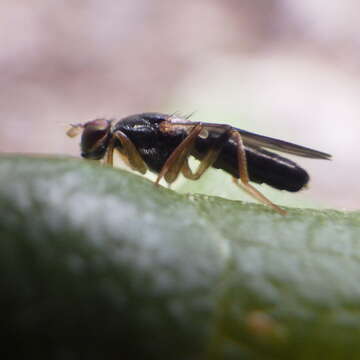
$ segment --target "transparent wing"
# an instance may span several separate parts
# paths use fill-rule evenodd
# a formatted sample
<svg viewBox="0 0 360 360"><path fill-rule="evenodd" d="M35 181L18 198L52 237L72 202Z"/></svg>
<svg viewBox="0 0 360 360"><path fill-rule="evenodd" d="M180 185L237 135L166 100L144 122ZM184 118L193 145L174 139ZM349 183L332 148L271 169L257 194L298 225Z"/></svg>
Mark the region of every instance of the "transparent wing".
<svg viewBox="0 0 360 360"><path fill-rule="evenodd" d="M240 133L245 146L257 148L267 148L282 152L304 157L318 159L331 159L331 155L327 153L322 152L299 145L278 139L260 135L237 128L232 128ZM179 128L192 128L198 124L199 122L181 121L180 119L176 121L168 121L164 122L168 125L168 130L172 128L174 129ZM205 129L210 132L222 132L231 126L217 123L207 123L201 122Z"/></svg>
<svg viewBox="0 0 360 360"><path fill-rule="evenodd" d="M322 152L302 146L274 138L269 137L256 134L241 129L235 128L241 134L244 144L246 145L258 147L263 147L295 155L309 158L322 159L331 159L331 155L327 153Z"/></svg>

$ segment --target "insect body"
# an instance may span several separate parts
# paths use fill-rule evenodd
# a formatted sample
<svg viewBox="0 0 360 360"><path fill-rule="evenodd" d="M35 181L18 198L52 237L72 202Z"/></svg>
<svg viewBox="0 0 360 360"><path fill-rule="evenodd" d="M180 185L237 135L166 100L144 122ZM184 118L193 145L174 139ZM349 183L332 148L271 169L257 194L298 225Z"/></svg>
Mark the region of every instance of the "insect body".
<svg viewBox="0 0 360 360"><path fill-rule="evenodd" d="M71 138L82 131L81 146L81 154L83 158L98 160L104 159L105 163L113 166L113 158L114 150L118 151L127 164L133 169L144 174L148 169L158 174L156 185L163 178L170 184L175 181L180 173L192 180L197 180L210 167L224 170L232 176L235 183L240 186L252 196L282 214L287 213L274 204L251 185L250 181L261 184L265 183L277 189L293 192L299 191L308 183L309 179L308 173L294 162L264 148L271 149L304 157L320 159L331 159L328 154L280 140L251 133L228 125L199 122L195 122L172 115L157 113L144 113L129 116L117 121L102 119L98 119L82 124L72 125L67 133ZM188 160L191 155L200 161L198 168L194 171L189 167Z"/></svg>

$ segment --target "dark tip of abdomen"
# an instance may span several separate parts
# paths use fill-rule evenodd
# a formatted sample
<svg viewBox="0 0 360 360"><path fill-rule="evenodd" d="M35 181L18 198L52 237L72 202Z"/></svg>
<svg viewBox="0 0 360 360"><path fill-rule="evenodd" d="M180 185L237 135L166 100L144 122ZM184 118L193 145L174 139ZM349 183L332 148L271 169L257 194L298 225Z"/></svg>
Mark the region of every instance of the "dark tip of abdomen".
<svg viewBox="0 0 360 360"><path fill-rule="evenodd" d="M269 152L263 150L261 153L251 154L251 152L247 152L248 158L248 166L250 179L255 182L260 183L265 183L277 189L292 192L296 192L302 189L309 181L309 177L308 173L294 162L279 155Z"/></svg>
<svg viewBox="0 0 360 360"><path fill-rule="evenodd" d="M309 175L305 170L298 166L292 169L290 174L282 179L278 179L274 178L275 179L268 179L270 180L267 184L276 188L280 190L286 190L290 192L296 192L300 190L306 186L309 181Z"/></svg>

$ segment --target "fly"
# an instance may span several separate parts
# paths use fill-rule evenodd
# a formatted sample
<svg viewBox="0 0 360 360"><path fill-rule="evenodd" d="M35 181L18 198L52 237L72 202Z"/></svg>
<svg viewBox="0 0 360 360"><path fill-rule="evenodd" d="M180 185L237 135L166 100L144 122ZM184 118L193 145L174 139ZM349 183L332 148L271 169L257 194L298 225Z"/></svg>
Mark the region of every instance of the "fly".
<svg viewBox="0 0 360 360"><path fill-rule="evenodd" d="M96 119L85 123L72 125L66 134L72 138L82 132L81 143L81 157L88 159L99 160L103 159L106 164L113 166L114 151L118 151L123 159L130 168L143 174L149 170L158 174L155 184L158 185L163 177L168 184L173 184L181 172L186 178L193 180L199 179L209 167L223 170L232 176L234 183L240 187L253 197L281 214L285 215L286 211L274 204L249 183L252 182L260 184L265 183L276 189L297 192L306 186L309 181L309 174L294 162L266 149L274 150L303 157L318 159L330 159L332 155L277 139L256 134L224 124L200 122L195 122L177 116L158 113L143 113L129 116L119 120ZM199 160L199 164L195 171L191 169L188 162L190 155Z"/></svg>

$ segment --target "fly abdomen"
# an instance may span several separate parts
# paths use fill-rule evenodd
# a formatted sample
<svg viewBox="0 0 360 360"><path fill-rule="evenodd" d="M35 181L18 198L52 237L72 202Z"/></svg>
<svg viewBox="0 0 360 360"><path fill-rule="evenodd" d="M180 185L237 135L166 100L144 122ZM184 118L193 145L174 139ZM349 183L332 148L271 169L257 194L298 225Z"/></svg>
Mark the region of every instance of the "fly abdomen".
<svg viewBox="0 0 360 360"><path fill-rule="evenodd" d="M286 190L292 192L296 192L300 190L308 183L309 179L308 173L294 162L279 155L263 149L258 150L250 149L246 150L248 169L250 180L260 184L265 183L279 190Z"/></svg>
<svg viewBox="0 0 360 360"><path fill-rule="evenodd" d="M309 176L305 170L292 161L272 152L259 148L250 148L246 147L247 166L250 180L260 184L265 183L270 186L280 190L286 190L292 192L300 191L309 181ZM213 167L224 170L234 177L239 178L239 164L237 154L237 148L235 143L230 140L223 147L216 161L214 162ZM199 140L196 145L195 151L193 155L200 160L210 148L211 145L205 141Z"/></svg>

